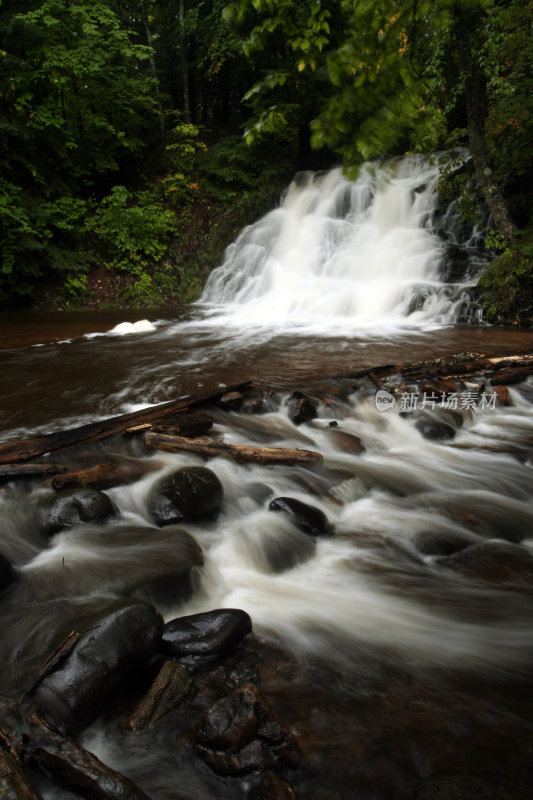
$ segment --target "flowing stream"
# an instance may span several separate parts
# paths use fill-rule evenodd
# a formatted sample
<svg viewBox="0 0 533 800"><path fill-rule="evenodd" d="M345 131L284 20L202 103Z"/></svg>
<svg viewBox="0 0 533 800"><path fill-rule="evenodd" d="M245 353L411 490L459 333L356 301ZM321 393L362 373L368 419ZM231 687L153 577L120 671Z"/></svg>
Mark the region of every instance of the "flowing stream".
<svg viewBox="0 0 533 800"><path fill-rule="evenodd" d="M427 441L416 427L417 416L378 411L369 379L348 386L328 379L376 365L429 358L462 351L512 353L533 349L533 334L464 324L480 321L474 285L486 261L476 234L459 223L453 207L441 209L436 190L438 169L416 158L381 166L367 165L356 182L347 182L339 170L297 176L277 209L241 233L209 280L200 304L190 308L147 315L151 324L132 325L139 316L8 317L0 329L1 439L55 430L247 379L276 392L279 402L262 415L216 411L214 430L228 442L319 450L325 459L321 468L244 465L217 457L207 462L224 486L224 503L218 518L184 526L204 550L205 564L195 576L195 592L188 602L140 588L139 593L159 606L166 619L218 607L241 607L251 614L256 635L270 649L262 677L267 694L301 739L305 765L291 777L299 798L385 800L413 797L415 783L440 772L471 772L520 789L526 785L531 737L532 575L526 569L532 554L533 492L533 382L510 387L512 406L469 410L452 441ZM49 488L8 486L0 495L1 551L15 565L20 580L2 600L3 638L0 695L9 701L28 683L62 630L80 613L165 570L177 557L174 539L150 521L145 500L157 479L179 466L206 463L193 454L143 454L132 446L119 456L148 461L153 469L133 484L108 490L121 515L106 526L89 525L58 533L47 544L35 530L34 510ZM184 798L248 798L252 780L219 777L189 755L176 755L178 743L162 735L126 741L118 725L97 723L83 735L84 744L137 781L153 800ZM503 547L522 568L494 577L454 569L420 544L429 537ZM316 506L327 515L335 534L315 541L267 508L270 499L286 495ZM288 419L287 402L292 389L306 390L317 380L323 381L318 419L297 427ZM44 782L44 800L69 800L78 796ZM41 340L44 321L51 329Z"/></svg>

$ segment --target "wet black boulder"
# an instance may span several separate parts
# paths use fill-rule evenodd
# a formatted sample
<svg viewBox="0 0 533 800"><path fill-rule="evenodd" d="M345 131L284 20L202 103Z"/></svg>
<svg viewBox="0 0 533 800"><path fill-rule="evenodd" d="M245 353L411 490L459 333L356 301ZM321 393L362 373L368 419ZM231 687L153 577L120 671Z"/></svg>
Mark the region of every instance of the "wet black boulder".
<svg viewBox="0 0 533 800"><path fill-rule="evenodd" d="M448 533L420 532L414 536L414 543L418 551L424 555L439 556L449 556L464 549L472 544L472 539L466 536L452 532Z"/></svg>
<svg viewBox="0 0 533 800"><path fill-rule="evenodd" d="M161 615L155 608L141 601L131 600L119 600L103 605L102 610L80 617L75 624L75 630L82 635L72 649L48 672L34 691L32 698L48 721L59 726L65 725L72 731L80 730L94 721L138 675L157 651L164 625Z"/></svg>
<svg viewBox="0 0 533 800"><path fill-rule="evenodd" d="M0 594L2 593L14 582L16 577L12 566L9 560L4 556L0 553Z"/></svg>
<svg viewBox="0 0 533 800"><path fill-rule="evenodd" d="M217 609L210 611L182 617L174 619L165 625L160 649L163 653L176 657L214 657L233 649L252 629L251 617L244 611L239 609Z"/></svg>
<svg viewBox="0 0 533 800"><path fill-rule="evenodd" d="M321 510L314 506L310 505L291 497L278 497L271 501L269 505L269 510L274 511L281 511L286 513L291 521L297 528L305 533L315 536L319 536L326 535L331 532L329 522L326 516Z"/></svg>
<svg viewBox="0 0 533 800"><path fill-rule="evenodd" d="M47 536L51 536L64 529L73 527L82 523L93 522L102 523L116 515L117 511L116 507L109 497L102 491L87 488L61 491L43 500L38 506L35 512L35 520L39 530Z"/></svg>
<svg viewBox="0 0 533 800"><path fill-rule="evenodd" d="M191 521L212 515L219 510L223 499L223 487L215 473L206 467L184 467L174 472L157 483L150 494L148 501L148 511L155 523L160 526L164 526L184 521Z"/></svg>
<svg viewBox="0 0 533 800"><path fill-rule="evenodd" d="M414 425L424 438L434 441L440 441L453 439L456 435L456 431L451 425L439 420L423 416Z"/></svg>

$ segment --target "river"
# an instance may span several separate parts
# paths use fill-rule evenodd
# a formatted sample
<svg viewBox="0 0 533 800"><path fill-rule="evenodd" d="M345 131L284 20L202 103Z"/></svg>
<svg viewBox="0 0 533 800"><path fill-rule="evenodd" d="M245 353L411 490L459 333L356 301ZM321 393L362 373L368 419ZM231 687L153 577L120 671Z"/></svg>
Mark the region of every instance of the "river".
<svg viewBox="0 0 533 800"><path fill-rule="evenodd" d="M531 675L533 605L530 575L520 571L492 578L454 570L419 545L425 536L463 537L471 547L489 541L512 549L515 560L531 558L533 412L533 382L510 387L512 406L470 411L452 441L427 441L398 408L381 414L366 382L319 405L319 418L296 428L287 417L288 392L377 365L427 359L464 351L503 354L533 351L533 333L465 323L479 318L472 288L484 261L474 232L459 234L455 216L438 210L435 169L416 160L384 174L373 169L351 185L336 171L325 176L302 176L293 184L280 208L243 232L209 282L200 304L188 308L122 313L5 315L0 326L1 439L52 431L245 380L276 392L282 404L259 416L217 411L214 429L229 442L314 449L324 454L323 468L248 466L218 458L209 461L224 487L224 504L218 519L186 525L206 555L194 596L186 602L160 600L165 619L218 607L238 607L250 612L257 641L247 645L247 657L258 660L264 692L293 730L304 752L304 766L287 774L299 797L314 800L401 800L414 797L416 784L441 773L469 773L519 793L530 784L532 732ZM15 565L20 581L4 602L3 698L12 700L76 608L93 607L100 597L121 596L126 572L140 583L174 557L172 540L154 529L145 506L151 488L161 475L179 466L205 463L199 455L150 455L154 470L133 484L108 490L121 515L114 523L61 532L46 544L35 531L33 510L50 489L11 487L1 494L2 552ZM83 734L84 745L137 781L153 800L252 797L253 778L220 778L163 730L134 740L123 733L119 719L96 724ZM310 545L308 537L267 509L269 500L282 494L313 504L326 514L335 534ZM446 246L462 247L463 274L452 281L446 273ZM70 800L79 796L44 781L40 787L45 800ZM337 431L362 439L363 453L341 444ZM133 532L130 546L122 545L125 524ZM442 244L443 217L448 227L447 245Z"/></svg>

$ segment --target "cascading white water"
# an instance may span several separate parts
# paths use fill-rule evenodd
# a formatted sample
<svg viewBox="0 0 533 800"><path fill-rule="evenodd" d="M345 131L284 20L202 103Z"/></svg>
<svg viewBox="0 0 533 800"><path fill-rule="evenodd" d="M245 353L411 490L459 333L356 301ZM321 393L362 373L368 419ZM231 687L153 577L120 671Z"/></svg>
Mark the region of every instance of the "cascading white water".
<svg viewBox="0 0 533 800"><path fill-rule="evenodd" d="M468 269L470 282L447 283L444 278L446 263L446 243L437 235L434 218L438 207L438 168L419 156L393 160L384 165L365 164L356 182L347 181L339 167L322 174L300 173L292 182L280 207L245 229L227 251L223 264L211 274L201 299L204 303L223 304L238 320L270 324L279 322L347 324L356 328L393 324L417 325L471 321L476 315L475 304L471 303L467 290L481 265L478 255ZM468 242L463 244L466 261L472 248ZM450 238L450 218L448 214L447 227Z"/></svg>

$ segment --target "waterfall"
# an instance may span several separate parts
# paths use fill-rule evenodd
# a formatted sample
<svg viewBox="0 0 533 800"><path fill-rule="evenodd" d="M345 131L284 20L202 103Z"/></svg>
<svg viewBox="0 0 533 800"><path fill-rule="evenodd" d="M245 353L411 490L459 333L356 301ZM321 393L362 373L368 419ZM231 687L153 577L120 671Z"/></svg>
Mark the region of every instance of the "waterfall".
<svg viewBox="0 0 533 800"><path fill-rule="evenodd" d="M270 324L283 323L339 325L361 328L385 323L417 326L478 321L480 314L472 289L485 262L480 254L475 229L465 233L465 225L460 225L453 205L443 212L439 205L438 186L439 168L421 157L413 156L381 164L364 164L356 181L349 181L338 167L326 173L299 173L291 183L279 207L243 230L226 252L224 263L209 276L201 301L223 307L240 321Z"/></svg>

